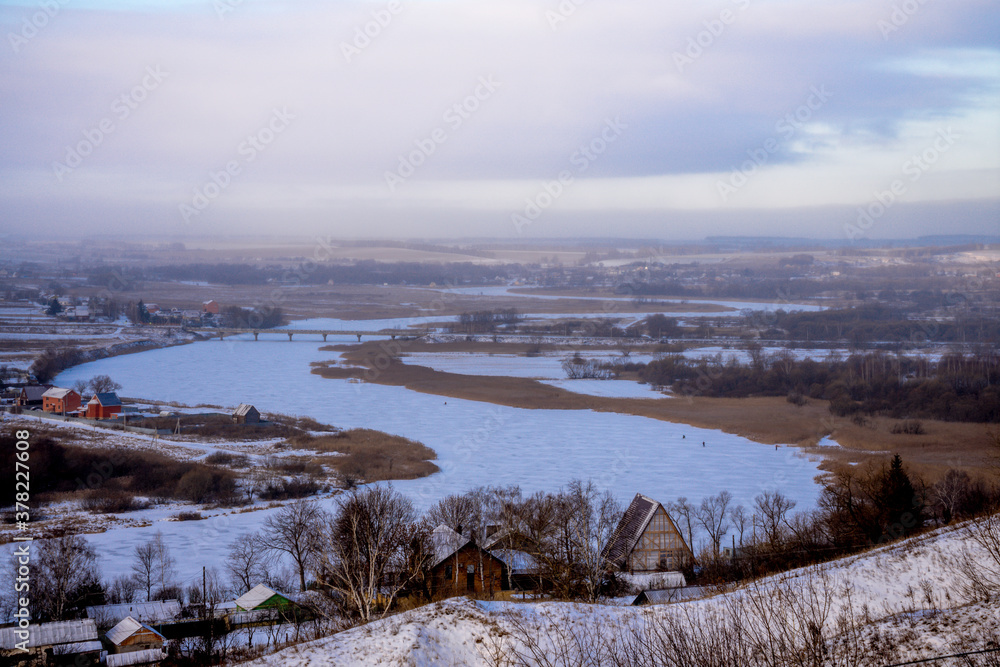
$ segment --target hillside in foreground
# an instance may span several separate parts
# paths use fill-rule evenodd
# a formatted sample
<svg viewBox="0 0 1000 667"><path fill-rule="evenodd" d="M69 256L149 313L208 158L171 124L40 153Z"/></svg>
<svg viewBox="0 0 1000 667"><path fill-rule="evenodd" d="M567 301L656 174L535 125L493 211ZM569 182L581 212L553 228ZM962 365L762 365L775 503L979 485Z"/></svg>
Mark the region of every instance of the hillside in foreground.
<svg viewBox="0 0 1000 667"><path fill-rule="evenodd" d="M282 651L250 663L254 665L479 665L483 666L546 665L801 665L888 665L959 653L975 653L934 664L997 665L1000 653L982 651L1000 647L1000 608L996 602L1000 587L1000 543L974 539L976 535L1000 538L1000 515L991 519L948 527L892 545L822 565L776 575L712 597L669 605L634 607L554 602L536 603L481 602L458 598L427 606Z"/></svg>

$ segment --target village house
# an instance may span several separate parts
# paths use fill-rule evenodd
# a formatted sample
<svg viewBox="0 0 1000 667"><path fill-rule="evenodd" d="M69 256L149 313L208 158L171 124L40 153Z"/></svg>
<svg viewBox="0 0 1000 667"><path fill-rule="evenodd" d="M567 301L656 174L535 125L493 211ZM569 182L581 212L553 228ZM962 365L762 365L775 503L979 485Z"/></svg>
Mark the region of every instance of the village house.
<svg viewBox="0 0 1000 667"><path fill-rule="evenodd" d="M258 424L261 420L260 414L254 406L249 404L240 404L234 412L232 417L235 424Z"/></svg>
<svg viewBox="0 0 1000 667"><path fill-rule="evenodd" d="M110 645L112 653L119 654L158 649L162 649L165 639L163 635L133 618L129 615L105 634Z"/></svg>
<svg viewBox="0 0 1000 667"><path fill-rule="evenodd" d="M81 405L81 399L80 394L71 389L53 387L43 393L43 400L42 409L47 412L65 414L78 411Z"/></svg>
<svg viewBox="0 0 1000 667"><path fill-rule="evenodd" d="M14 660L14 664L33 658L39 664L99 665L104 648L100 641L96 624L92 619L84 619L30 625L24 631L15 626L0 628L0 656L4 657L0 661L7 665L9 660ZM28 654L21 653L19 646L23 646L28 649ZM27 630L27 639L22 635Z"/></svg>
<svg viewBox="0 0 1000 667"><path fill-rule="evenodd" d="M431 543L433 551L430 570L428 574L428 588L431 596L445 597L461 595L491 595L506 589L506 575L504 562L488 551L477 546L474 540L465 537L447 526L441 525L434 530L431 536Z"/></svg>
<svg viewBox="0 0 1000 667"><path fill-rule="evenodd" d="M649 572L681 570L693 563L693 554L666 510L659 502L640 494L636 494L604 549L602 556L613 569L626 572Z"/></svg>
<svg viewBox="0 0 1000 667"><path fill-rule="evenodd" d="M216 315L220 314L220 307L218 303L214 300L204 301L202 307L202 313Z"/></svg>
<svg viewBox="0 0 1000 667"><path fill-rule="evenodd" d="M122 403L116 393L112 392L96 393L86 405L85 417L89 419L112 419L122 412Z"/></svg>
<svg viewBox="0 0 1000 667"><path fill-rule="evenodd" d="M16 401L16 405L22 407L41 407L43 404L43 395L54 386L46 384L44 385L29 385L21 388Z"/></svg>

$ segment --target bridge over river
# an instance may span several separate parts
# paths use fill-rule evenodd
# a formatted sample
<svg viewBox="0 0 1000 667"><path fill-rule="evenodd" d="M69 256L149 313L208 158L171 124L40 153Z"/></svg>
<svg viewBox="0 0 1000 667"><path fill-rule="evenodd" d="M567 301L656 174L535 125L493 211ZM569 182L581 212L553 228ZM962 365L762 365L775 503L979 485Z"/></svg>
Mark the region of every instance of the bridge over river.
<svg viewBox="0 0 1000 667"><path fill-rule="evenodd" d="M325 343L329 335L340 336L356 336L358 341L362 341L362 336L377 337L389 337L394 340L398 337L405 338L420 338L428 332L402 329L362 330L336 330L302 329L291 330L285 329L249 329L205 327L186 327L186 331L218 337L221 341L227 336L252 334L256 342L260 334L285 334L291 342L294 335L320 335Z"/></svg>

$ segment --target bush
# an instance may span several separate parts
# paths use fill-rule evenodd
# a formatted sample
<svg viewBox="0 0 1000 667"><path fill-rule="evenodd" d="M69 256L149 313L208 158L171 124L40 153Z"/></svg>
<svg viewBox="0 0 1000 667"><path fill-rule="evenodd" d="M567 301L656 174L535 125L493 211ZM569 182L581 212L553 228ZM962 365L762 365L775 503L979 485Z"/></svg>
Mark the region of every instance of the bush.
<svg viewBox="0 0 1000 667"><path fill-rule="evenodd" d="M919 420L908 420L894 424L889 431L893 434L922 435L926 433L926 432L922 424Z"/></svg>
<svg viewBox="0 0 1000 667"><path fill-rule="evenodd" d="M173 518L178 521L188 521L201 520L205 517L199 512L189 512L181 512L173 516Z"/></svg>
<svg viewBox="0 0 1000 667"><path fill-rule="evenodd" d="M234 454L226 452L215 452L204 459L205 463L218 466L231 467L247 467L249 464L249 459L246 455L240 454Z"/></svg>
<svg viewBox="0 0 1000 667"><path fill-rule="evenodd" d="M300 498L316 494L319 490L319 484L313 480L301 478L294 478L290 480L283 479L269 482L266 487L259 492L259 497L264 500L280 500Z"/></svg>
<svg viewBox="0 0 1000 667"><path fill-rule="evenodd" d="M803 394L797 391L793 391L788 394L786 398L787 402L800 407L805 405L807 402L807 400Z"/></svg>
<svg viewBox="0 0 1000 667"><path fill-rule="evenodd" d="M120 488L101 487L87 491L80 503L81 508L88 511L103 513L121 513L143 509L149 505L137 502L132 494Z"/></svg>

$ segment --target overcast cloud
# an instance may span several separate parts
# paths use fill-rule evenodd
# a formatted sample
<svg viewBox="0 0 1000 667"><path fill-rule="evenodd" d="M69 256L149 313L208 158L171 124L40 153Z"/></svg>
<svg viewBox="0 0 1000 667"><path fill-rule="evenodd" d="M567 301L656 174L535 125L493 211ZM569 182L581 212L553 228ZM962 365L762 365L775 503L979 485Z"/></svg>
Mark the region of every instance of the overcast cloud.
<svg viewBox="0 0 1000 667"><path fill-rule="evenodd" d="M316 2L225 0L181 3L50 1L0 5L0 226L72 233L220 234L232 232L404 237L613 235L692 239L711 234L773 234L835 238L1000 232L1000 3L986 0L872 0L868 1L758 0L682 3L646 0Z"/></svg>

